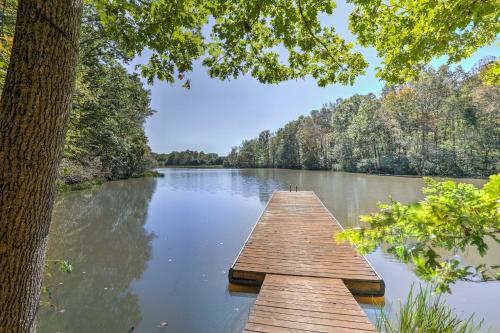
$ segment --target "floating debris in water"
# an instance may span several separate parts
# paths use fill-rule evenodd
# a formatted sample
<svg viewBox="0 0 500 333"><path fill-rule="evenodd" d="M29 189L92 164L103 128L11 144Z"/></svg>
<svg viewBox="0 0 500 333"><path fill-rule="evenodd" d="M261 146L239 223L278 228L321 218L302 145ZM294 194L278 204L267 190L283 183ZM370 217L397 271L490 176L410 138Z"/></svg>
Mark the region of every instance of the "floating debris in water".
<svg viewBox="0 0 500 333"><path fill-rule="evenodd" d="M160 327L164 328L168 326L168 323L163 321L163 322L160 323L159 327Z"/></svg>
<svg viewBox="0 0 500 333"><path fill-rule="evenodd" d="M61 309L60 308L59 313L64 313L65 311L65 309Z"/></svg>

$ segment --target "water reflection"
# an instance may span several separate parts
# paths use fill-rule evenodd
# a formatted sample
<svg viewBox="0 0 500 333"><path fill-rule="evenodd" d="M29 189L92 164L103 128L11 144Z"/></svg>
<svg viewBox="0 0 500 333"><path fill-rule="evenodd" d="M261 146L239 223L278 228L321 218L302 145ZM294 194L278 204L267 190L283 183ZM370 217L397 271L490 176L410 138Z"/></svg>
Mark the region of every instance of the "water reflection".
<svg viewBox="0 0 500 333"><path fill-rule="evenodd" d="M96 190L70 193L57 203L54 212L54 222L51 232L48 258L55 259L68 258L76 269L69 275L55 272L54 276L46 279L46 284L51 292L55 308L41 307L39 332L128 332L130 328L139 324L142 319L137 295L130 288L131 282L141 277L151 256L151 242L153 235L144 228L147 215L147 208L155 189L155 179L145 179L122 182L114 182Z"/></svg>
<svg viewBox="0 0 500 333"><path fill-rule="evenodd" d="M175 169L166 169L164 178L160 180L161 184L167 184L172 190L189 191L197 192L202 191L204 192L235 195L239 195L245 197L255 197L258 193L259 200L265 204L275 190L283 190L288 189L288 185L279 179L274 179L268 170L244 169L201 169L177 168Z"/></svg>
<svg viewBox="0 0 500 333"><path fill-rule="evenodd" d="M47 280L57 307L53 309L42 309L40 314L39 332L87 332L126 333L134 326L133 333L162 332L191 333L195 332L232 333L242 331L255 296L230 293L227 288L227 271L274 190L288 190L290 184L302 190L314 190L343 226L357 226L359 215L375 211L377 201L386 201L389 194L399 201L408 202L421 199L422 180L417 178L387 177L357 174L290 170L165 169L165 178L151 179L137 179L108 183L94 190L71 193L60 200L55 208L48 255L51 259L70 258L76 270L69 275L58 274ZM459 314L467 315L475 311L497 333L500 322L498 315L500 283L475 284L459 283L452 288L453 294L446 297ZM386 303L389 307L405 297L412 282L419 282L414 273L405 265L397 262L383 251L377 251L368 258L386 282ZM485 260L494 264L500 262L500 247L496 246L483 259L470 252L464 257L472 263ZM365 307L373 320L376 311ZM168 326L162 327L161 322L166 322ZM482 181L471 181L481 185Z"/></svg>

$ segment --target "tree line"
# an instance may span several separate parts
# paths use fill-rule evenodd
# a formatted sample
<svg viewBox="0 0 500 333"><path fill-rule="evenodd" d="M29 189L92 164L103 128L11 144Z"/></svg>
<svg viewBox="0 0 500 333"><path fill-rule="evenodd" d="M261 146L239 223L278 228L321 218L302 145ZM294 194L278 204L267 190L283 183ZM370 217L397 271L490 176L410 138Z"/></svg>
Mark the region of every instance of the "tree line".
<svg viewBox="0 0 500 333"><path fill-rule="evenodd" d="M293 121L274 132L267 130L261 132L257 138L244 140L239 147L233 147L224 162L225 167L260 167L323 170L336 170L373 173L483 177L500 171L500 86L487 83L484 76L495 62L490 59L483 59L467 73L460 66L453 70L444 65L438 69L428 68L415 80L409 83L384 87L379 97L373 94L355 95L345 99L340 99Z"/></svg>
<svg viewBox="0 0 500 333"><path fill-rule="evenodd" d="M205 165L209 166L222 165L225 158L215 153L206 153L202 151L190 150L181 151L181 152L175 151L168 153L153 153L153 157L156 159L158 167L169 166L201 166Z"/></svg>

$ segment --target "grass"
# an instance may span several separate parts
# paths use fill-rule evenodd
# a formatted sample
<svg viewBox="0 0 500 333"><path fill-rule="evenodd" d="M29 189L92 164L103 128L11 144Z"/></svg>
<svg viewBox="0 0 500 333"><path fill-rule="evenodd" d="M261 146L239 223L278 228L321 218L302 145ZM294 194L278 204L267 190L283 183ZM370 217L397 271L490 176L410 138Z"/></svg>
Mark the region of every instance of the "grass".
<svg viewBox="0 0 500 333"><path fill-rule="evenodd" d="M416 294L412 286L406 302L400 304L399 310L396 314L396 320L391 322L386 312L382 308L377 318L377 328L379 332L390 333L475 333L480 332L482 321L476 324L474 320L474 314L466 319L459 318L440 296L432 292L432 288L427 287L423 288L421 286Z"/></svg>

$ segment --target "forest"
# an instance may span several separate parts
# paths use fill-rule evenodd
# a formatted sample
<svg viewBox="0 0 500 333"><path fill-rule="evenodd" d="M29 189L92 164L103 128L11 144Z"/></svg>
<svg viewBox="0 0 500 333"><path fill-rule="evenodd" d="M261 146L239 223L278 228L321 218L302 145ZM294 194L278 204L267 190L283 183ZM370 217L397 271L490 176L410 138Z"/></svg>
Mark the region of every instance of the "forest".
<svg viewBox="0 0 500 333"><path fill-rule="evenodd" d="M406 175L428 175L485 177L500 171L500 86L488 84L485 79L486 72L496 59L483 59L467 73L459 66L454 69L444 65L437 69L427 68L417 79L405 84L386 86L378 97L373 94L361 95L357 94L345 99L340 99L293 121L274 132L264 130L255 138L243 141L239 147L233 147L224 162L225 167L251 168L255 167L327 170Z"/></svg>
<svg viewBox="0 0 500 333"><path fill-rule="evenodd" d="M94 7L86 6L83 15L79 47L80 51L76 77L75 91L73 95L63 158L59 168L58 185L61 189L69 185L126 178L141 175L155 164L143 126L146 119L154 113L150 106L151 99L149 91L145 88L138 75L128 73L122 62L129 59L107 35L99 21ZM0 52L0 89L2 89L8 64L13 31L15 23L15 10L17 1L8 0L6 4L7 8L2 45Z"/></svg>

